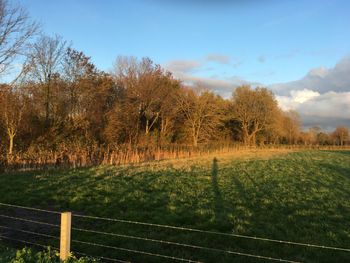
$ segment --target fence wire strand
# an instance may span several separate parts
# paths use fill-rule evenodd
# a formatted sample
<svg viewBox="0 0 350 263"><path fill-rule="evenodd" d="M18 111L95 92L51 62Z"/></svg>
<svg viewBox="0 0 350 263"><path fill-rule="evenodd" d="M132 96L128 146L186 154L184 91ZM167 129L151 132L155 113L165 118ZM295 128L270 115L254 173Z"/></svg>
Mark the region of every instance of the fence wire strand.
<svg viewBox="0 0 350 263"><path fill-rule="evenodd" d="M119 219L108 218L104 217L89 216L85 215L75 214L72 216L90 219L110 221L113 222L133 224L140 225L156 227L185 231L201 233L207 234L211 234L225 236L240 238L256 240L276 243L283 244L294 245L308 247L324 249L342 251L346 252L350 252L350 248L342 248L330 246L319 245L290 241L281 240L266 238L252 236L221 232L204 230L197 229L184 227L174 226L159 224L149 223Z"/></svg>
<svg viewBox="0 0 350 263"><path fill-rule="evenodd" d="M14 208L18 208L23 209L35 211L42 212L57 214L60 214L60 212L56 211L42 209L29 207L19 205L15 205L11 204L3 203L0 202L0 206L5 206Z"/></svg>
<svg viewBox="0 0 350 263"><path fill-rule="evenodd" d="M48 248L48 245L45 245L33 242L23 240L19 239L11 238L6 236L0 235L0 239L5 239L9 240L23 243L33 245L44 248ZM50 247L50 248L54 248L53 249L58 251L58 248L51 246Z"/></svg>
<svg viewBox="0 0 350 263"><path fill-rule="evenodd" d="M261 241L271 242L281 244L293 245L306 247L339 251L350 252L350 248L345 248L313 244L298 242L282 240L260 237L230 233L226 233L215 231L197 229L193 228L143 222L127 220L93 216L78 214L73 214L74 217L98 220L102 220L112 222L123 223L161 228L193 232L239 238ZM250 257L283 262L296 262L287 260L257 255L213 248L199 246L149 238L112 233L79 228L71 228L73 230L111 236L147 241L179 246L190 248L212 251ZM100 244L76 240L71 241L89 245L93 245L107 248L116 249L152 256L157 256L165 258L189 262L198 262L188 259L182 259L174 257L142 251L132 250L132 249L108 246ZM0 214L0 217L26 222L60 228L60 225L29 219ZM42 209L10 204L0 202L0 206L24 209L41 212L56 214L61 214L61 212ZM16 229L4 226L0 226L0 228L7 229L50 238L59 239L58 237L21 229ZM26 242L27 244L40 245L29 241L17 240L7 237L1 237L20 242Z"/></svg>
<svg viewBox="0 0 350 263"><path fill-rule="evenodd" d="M5 229L13 230L13 231L25 233L35 235L44 237L51 238L58 240L60 239L59 237L51 235L35 232L27 230L20 229L8 227L6 226L1 226L0 224L0 228Z"/></svg>
<svg viewBox="0 0 350 263"><path fill-rule="evenodd" d="M297 261L293 261L289 260L281 259L265 256L251 254L240 252L233 251L214 248L206 247L195 245L180 243L176 242L153 239L135 236L126 235L111 233L98 231L82 229L78 228L71 228L74 230L78 231L111 236L126 238L139 240L153 242L164 244L171 245L179 246L189 248L198 249L215 252L222 253L231 254L235 255L251 257L273 261L286 262L293 263L297 263Z"/></svg>
<svg viewBox="0 0 350 263"><path fill-rule="evenodd" d="M77 243L94 246L111 249L128 252L140 254L157 257L174 260L179 261L193 263L197 263L201 261L196 261L189 259L180 258L171 256L143 251L125 248L121 247L117 247L113 246L105 245L97 243L88 242L84 241L76 240L73 239L72 242Z"/></svg>
<svg viewBox="0 0 350 263"><path fill-rule="evenodd" d="M54 227L60 228L60 225L48 223L40 221L33 220L21 218L5 215L0 214L0 217L16 220L32 223L36 224L45 225L49 226Z"/></svg>

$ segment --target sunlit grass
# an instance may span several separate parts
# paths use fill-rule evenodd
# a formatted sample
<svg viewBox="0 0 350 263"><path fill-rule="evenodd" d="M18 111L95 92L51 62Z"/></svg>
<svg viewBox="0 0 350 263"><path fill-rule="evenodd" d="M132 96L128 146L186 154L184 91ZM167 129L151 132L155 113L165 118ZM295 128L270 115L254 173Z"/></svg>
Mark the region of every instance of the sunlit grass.
<svg viewBox="0 0 350 263"><path fill-rule="evenodd" d="M8 173L0 176L0 202L18 204L51 209L76 211L84 214L188 227L308 243L350 248L350 151L312 151L292 152L284 150L270 151L251 151L215 156L158 162L116 167L104 166L83 169L39 172ZM345 262L350 259L350 253L330 251L233 238L213 236L123 224L108 224L75 218L73 222L76 226L100 230L193 244L288 259L311 262ZM218 254L131 240L73 233L74 237L101 243L150 251L209 262L257 262L243 257L225 256ZM155 262L155 258L136 256L132 254L93 250L87 247L78 247L79 249L125 259L132 258L139 262Z"/></svg>

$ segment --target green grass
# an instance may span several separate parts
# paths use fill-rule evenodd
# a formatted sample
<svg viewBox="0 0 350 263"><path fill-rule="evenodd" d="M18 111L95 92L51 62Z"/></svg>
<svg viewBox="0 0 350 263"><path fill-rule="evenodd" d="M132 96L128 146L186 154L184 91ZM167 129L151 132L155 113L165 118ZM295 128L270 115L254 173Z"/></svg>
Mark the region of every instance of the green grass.
<svg viewBox="0 0 350 263"><path fill-rule="evenodd" d="M216 231L338 247L350 248L350 151L304 151L300 152L277 152L273 154L266 152L246 154L241 157L230 155L153 163L132 166L112 167L98 167L82 169L59 171L6 173L0 176L0 202L50 209L75 211L90 215L188 227ZM229 237L172 230L118 223L109 223L87 219L73 218L73 226L117 233L198 245L305 262L350 262L350 253L303 247ZM209 262L264 262L262 260L199 250L121 238L108 238L95 234L91 235L73 231L73 238L116 246L148 251ZM131 259L135 262L165 262L166 260L124 252L104 250L74 243L71 248L95 255L101 255L123 259Z"/></svg>

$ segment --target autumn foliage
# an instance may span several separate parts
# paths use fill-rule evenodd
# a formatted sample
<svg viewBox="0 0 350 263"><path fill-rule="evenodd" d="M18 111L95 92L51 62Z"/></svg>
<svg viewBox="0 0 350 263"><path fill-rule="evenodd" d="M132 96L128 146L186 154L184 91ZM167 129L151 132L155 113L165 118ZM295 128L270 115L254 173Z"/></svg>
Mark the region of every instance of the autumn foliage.
<svg viewBox="0 0 350 263"><path fill-rule="evenodd" d="M13 82L0 84L0 162L2 166L29 167L44 165L56 166L67 165L83 166L104 163L114 164L152 160L174 157L184 157L213 150L242 146L291 144L308 145L312 144L327 145L345 145L349 143L349 130L345 127L339 127L331 134L313 128L306 132L302 132L300 118L296 112L283 112L279 107L273 93L264 87L232 87L232 98L225 99L198 85L189 87L148 58L118 57L111 72L104 72L96 68L89 57L72 47L59 36L39 35L35 41L30 42L37 30L36 24L31 23L25 13L16 9L9 9L6 2L0 0L0 7L11 14L0 21L0 33L9 41L0 44L0 49L8 55L1 65L3 72L20 53L24 60L22 69ZM11 22L18 31L3 31L8 27Z"/></svg>

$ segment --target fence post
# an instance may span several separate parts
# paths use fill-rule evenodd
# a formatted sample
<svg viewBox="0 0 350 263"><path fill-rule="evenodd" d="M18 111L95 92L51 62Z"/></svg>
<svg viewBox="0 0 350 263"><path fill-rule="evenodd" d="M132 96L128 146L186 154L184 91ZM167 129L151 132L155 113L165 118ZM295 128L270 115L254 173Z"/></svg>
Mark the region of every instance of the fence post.
<svg viewBox="0 0 350 263"><path fill-rule="evenodd" d="M60 237L60 259L63 261L68 259L70 252L71 232L71 212L65 212L61 213L61 218Z"/></svg>

